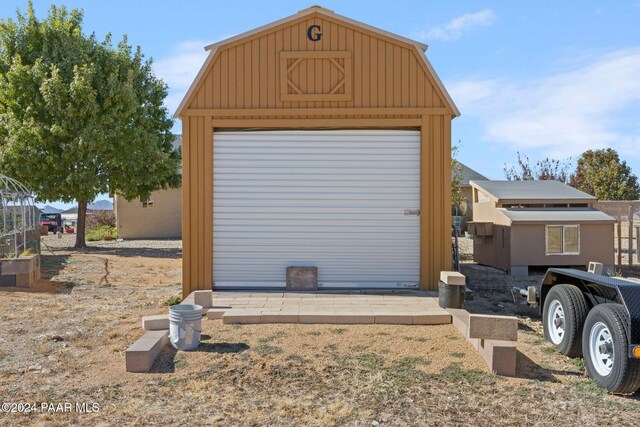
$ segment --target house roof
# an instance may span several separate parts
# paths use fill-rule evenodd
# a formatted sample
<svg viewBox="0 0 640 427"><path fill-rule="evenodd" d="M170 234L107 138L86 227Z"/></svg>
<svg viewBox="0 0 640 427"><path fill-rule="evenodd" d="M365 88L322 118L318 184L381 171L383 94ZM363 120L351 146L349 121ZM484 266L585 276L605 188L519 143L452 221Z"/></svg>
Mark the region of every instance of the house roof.
<svg viewBox="0 0 640 427"><path fill-rule="evenodd" d="M426 67L434 82L436 91L440 92L443 103L449 108L455 117L460 116L460 112L425 54L428 46L419 42L366 24L334 13L332 10L315 5L302 10L295 14L274 22L212 44L205 46L208 56L175 112L173 117L178 118L186 107L207 71L219 51L239 41L245 41L263 34L281 26L315 15L321 15L326 18L332 19L348 26L357 28L365 32L373 33L380 37L389 39L412 48Z"/></svg>
<svg viewBox="0 0 640 427"><path fill-rule="evenodd" d="M560 182L551 180L523 181L489 180L473 180L469 181L471 185L484 191L498 203L533 203L531 202L543 203L547 202L552 203L587 203L597 201L595 197Z"/></svg>
<svg viewBox="0 0 640 427"><path fill-rule="evenodd" d="M470 186L470 180L488 180L488 178L483 175L460 162L458 162L461 167L461 173L462 177L461 184L463 186Z"/></svg>
<svg viewBox="0 0 640 427"><path fill-rule="evenodd" d="M616 220L608 215L594 208L497 208L500 212L510 219L512 223L535 223L539 222L550 223L556 222L561 223L612 223Z"/></svg>

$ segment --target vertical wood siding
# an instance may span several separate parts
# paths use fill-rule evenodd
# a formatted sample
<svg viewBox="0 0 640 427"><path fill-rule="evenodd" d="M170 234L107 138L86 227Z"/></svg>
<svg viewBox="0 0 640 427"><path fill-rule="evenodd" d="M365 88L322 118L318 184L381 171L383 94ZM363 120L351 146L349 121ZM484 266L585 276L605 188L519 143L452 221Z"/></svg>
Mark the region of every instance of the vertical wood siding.
<svg viewBox="0 0 640 427"><path fill-rule="evenodd" d="M436 92L432 80L426 73L414 49L317 17L278 29L263 36L221 48L191 103L188 108L242 109L265 108L310 108L337 107L372 108L395 107L443 107L444 103ZM353 101L280 101L281 87L279 53L292 51L342 51L353 52L353 70L349 77L353 86ZM298 82L305 93L328 93L339 79L339 71L326 60L309 59L301 62L292 72L292 80ZM306 34L309 25L321 25L322 39L316 42L309 41Z"/></svg>
<svg viewBox="0 0 640 427"><path fill-rule="evenodd" d="M270 31L219 47L209 67L200 79L186 109L181 117L183 126L183 292L185 296L197 289L211 289L213 260L213 130L218 127L227 128L376 128L411 127L421 130L421 237L420 282L423 289L436 289L440 271L451 269L450 151L452 115L415 47L336 21L324 15L312 15L274 28ZM281 100L280 52L294 52L299 51L352 51L351 96L351 101ZM325 93L340 79L339 70L324 60L302 61L292 72L291 78L310 92ZM331 114L288 114L284 111L277 116L238 115L219 113L227 109L244 110L267 109L300 109L304 108L332 108ZM413 114L362 113L351 112L351 108L414 108ZM321 25L322 41L312 42L306 36L307 27L312 24ZM189 114L193 109L216 109L216 117ZM441 108L437 114L428 108Z"/></svg>

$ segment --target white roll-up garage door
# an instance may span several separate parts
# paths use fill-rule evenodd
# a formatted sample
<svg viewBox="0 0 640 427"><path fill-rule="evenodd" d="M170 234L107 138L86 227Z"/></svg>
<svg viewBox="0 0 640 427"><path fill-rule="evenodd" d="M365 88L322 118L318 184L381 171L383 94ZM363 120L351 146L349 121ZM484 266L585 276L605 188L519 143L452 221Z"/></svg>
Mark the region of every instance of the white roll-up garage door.
<svg viewBox="0 0 640 427"><path fill-rule="evenodd" d="M214 133L213 287L284 288L287 266L314 266L318 268L319 287L373 288L416 287L419 281L420 237L419 219L420 195L420 131L390 130L316 130L312 131L262 131L218 132Z"/></svg>

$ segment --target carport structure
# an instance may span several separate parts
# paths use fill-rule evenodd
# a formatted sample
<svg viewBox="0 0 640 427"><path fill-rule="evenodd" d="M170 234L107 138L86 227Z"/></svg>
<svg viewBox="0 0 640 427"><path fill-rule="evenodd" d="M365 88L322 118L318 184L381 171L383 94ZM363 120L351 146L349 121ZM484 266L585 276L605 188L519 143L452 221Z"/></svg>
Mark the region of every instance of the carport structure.
<svg viewBox="0 0 640 427"><path fill-rule="evenodd" d="M206 47L210 54L176 112L183 126L183 295L199 290L242 289L284 289L286 267L300 265L317 267L319 289L437 289L439 271L451 268L451 205L450 201L451 119L459 113L423 52L428 46L340 16L316 5L284 19Z"/></svg>

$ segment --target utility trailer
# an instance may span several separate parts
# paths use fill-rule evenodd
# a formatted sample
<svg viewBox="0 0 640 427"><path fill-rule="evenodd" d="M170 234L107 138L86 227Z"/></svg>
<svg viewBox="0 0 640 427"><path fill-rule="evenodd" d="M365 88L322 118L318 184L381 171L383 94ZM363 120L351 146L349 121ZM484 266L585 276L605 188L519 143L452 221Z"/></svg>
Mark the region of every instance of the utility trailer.
<svg viewBox="0 0 640 427"><path fill-rule="evenodd" d="M627 279L605 276L575 269L561 268L550 268L543 279L538 293L532 288L518 291L528 298L528 303L538 303L542 318L545 338L553 344L559 352L572 358L583 356L587 373L599 386L618 394L631 394L640 388L640 283Z"/></svg>

